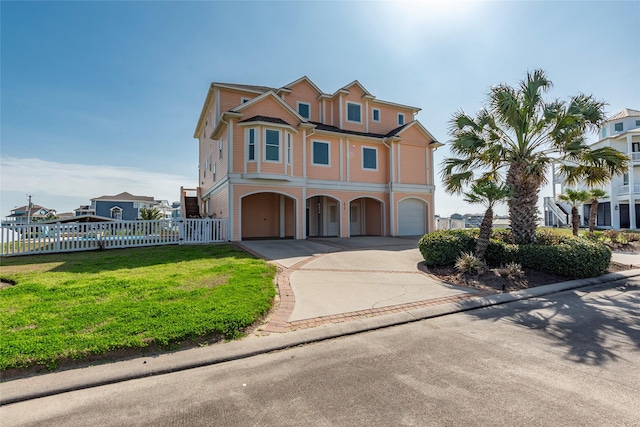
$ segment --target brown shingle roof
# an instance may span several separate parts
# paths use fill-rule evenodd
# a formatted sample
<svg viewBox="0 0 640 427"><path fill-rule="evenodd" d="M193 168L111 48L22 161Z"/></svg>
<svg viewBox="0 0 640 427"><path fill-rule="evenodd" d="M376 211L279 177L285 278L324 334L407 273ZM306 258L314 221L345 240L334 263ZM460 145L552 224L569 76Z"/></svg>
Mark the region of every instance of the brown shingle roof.
<svg viewBox="0 0 640 427"><path fill-rule="evenodd" d="M324 131L354 135L370 137L375 138L383 138L387 136L380 134L363 132L353 131L341 129L335 126L328 125L317 122L310 121L309 123L315 124L317 130Z"/></svg>
<svg viewBox="0 0 640 427"><path fill-rule="evenodd" d="M277 118L266 116L257 115L247 119L241 121L238 123L259 122L265 122L279 124L286 125L290 126L287 122L279 118Z"/></svg>

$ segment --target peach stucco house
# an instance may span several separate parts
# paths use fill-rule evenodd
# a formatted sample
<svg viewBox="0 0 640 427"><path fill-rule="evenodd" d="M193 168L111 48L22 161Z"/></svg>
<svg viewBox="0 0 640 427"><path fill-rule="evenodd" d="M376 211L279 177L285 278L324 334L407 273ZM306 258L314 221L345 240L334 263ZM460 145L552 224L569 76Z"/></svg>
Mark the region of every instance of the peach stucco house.
<svg viewBox="0 0 640 427"><path fill-rule="evenodd" d="M346 237L364 235L420 235L434 229L434 182L433 151L441 144L414 118L419 108L376 99L357 80L330 94L324 93L306 76L279 88L223 83L211 83L194 135L199 141L199 175L197 196L201 216L229 219L230 240L265 238L303 238L322 236Z"/></svg>

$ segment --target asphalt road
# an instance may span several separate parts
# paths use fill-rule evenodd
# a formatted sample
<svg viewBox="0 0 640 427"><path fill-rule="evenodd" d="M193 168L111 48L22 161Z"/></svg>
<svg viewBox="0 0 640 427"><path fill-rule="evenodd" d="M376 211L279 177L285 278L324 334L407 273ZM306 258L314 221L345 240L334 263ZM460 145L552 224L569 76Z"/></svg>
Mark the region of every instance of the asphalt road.
<svg viewBox="0 0 640 427"><path fill-rule="evenodd" d="M464 426L468 425L639 426L640 418L640 277L627 280L408 324L202 368L115 384L0 407L1 425L71 426L146 425L275 426L390 426L411 425Z"/></svg>

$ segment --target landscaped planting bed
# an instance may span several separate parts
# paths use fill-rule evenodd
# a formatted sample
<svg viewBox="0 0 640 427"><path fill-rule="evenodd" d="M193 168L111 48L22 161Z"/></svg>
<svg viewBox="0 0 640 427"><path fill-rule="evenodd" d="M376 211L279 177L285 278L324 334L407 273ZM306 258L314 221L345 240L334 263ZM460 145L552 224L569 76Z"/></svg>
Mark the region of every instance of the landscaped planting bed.
<svg viewBox="0 0 640 427"><path fill-rule="evenodd" d="M275 293L273 282L276 268L230 245L222 245L168 246L8 258L1 260L0 274L3 284L0 294L0 369L24 368L40 364L52 368L62 362L115 351L153 346L170 348L185 340L196 340L200 337L235 338L270 309Z"/></svg>

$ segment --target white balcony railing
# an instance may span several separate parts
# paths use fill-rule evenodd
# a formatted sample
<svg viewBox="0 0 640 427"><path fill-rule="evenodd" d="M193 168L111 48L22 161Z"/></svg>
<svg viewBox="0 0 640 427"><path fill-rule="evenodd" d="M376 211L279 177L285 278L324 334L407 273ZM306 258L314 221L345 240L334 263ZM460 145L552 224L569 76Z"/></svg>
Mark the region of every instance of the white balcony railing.
<svg viewBox="0 0 640 427"><path fill-rule="evenodd" d="M618 187L618 195L624 195L629 194L630 189L630 185L623 185ZM636 194L640 194L640 184L637 184L633 186L633 193Z"/></svg>

